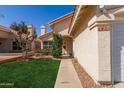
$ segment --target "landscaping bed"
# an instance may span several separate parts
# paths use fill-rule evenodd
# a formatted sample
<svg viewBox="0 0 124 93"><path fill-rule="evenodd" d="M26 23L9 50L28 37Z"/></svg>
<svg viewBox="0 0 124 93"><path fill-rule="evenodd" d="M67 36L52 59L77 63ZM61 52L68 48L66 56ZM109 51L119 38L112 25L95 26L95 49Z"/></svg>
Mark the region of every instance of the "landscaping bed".
<svg viewBox="0 0 124 93"><path fill-rule="evenodd" d="M111 85L105 85L97 84L89 75L79 63L78 63L74 58L72 62L74 66L80 80L83 87L84 88L106 88L104 87L108 88L111 88L113 86Z"/></svg>
<svg viewBox="0 0 124 93"><path fill-rule="evenodd" d="M24 62L20 60L15 61L7 63L1 64L0 65L0 87L6 87L23 88L53 88L55 83L59 67L60 63L60 61L59 60L45 59L33 59L31 60L30 60L26 62Z"/></svg>

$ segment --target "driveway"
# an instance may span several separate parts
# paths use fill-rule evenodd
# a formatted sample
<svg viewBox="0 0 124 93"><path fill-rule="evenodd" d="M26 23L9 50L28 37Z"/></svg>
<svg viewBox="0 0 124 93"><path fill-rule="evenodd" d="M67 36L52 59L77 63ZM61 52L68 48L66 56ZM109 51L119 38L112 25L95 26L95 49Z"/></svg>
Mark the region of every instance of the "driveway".
<svg viewBox="0 0 124 93"><path fill-rule="evenodd" d="M22 55L22 53L0 53L0 63L2 63L8 60L9 60L21 57Z"/></svg>

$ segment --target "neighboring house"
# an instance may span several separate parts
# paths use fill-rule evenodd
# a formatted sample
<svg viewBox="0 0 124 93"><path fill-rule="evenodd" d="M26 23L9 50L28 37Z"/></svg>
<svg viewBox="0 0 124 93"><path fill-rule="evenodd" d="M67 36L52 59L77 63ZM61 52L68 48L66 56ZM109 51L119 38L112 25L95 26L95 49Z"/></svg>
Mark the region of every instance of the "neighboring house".
<svg viewBox="0 0 124 93"><path fill-rule="evenodd" d="M45 48L44 44L47 44L43 42L46 41L52 40L52 32L57 32L63 35L64 42L63 43L63 54L68 54L72 53L75 58L87 72L94 80L99 82L101 83L110 84L114 82L123 82L124 80L124 6L112 6L114 5L109 6L85 5L75 6L74 16L72 12L72 14L68 14L61 17L49 23L50 26L52 27L53 31L48 33L45 33L40 36L42 48Z"/></svg>
<svg viewBox="0 0 124 93"><path fill-rule="evenodd" d="M16 31L15 31L11 29L0 25L0 53L9 52L14 52L22 50L21 49L21 47L20 46L16 44L16 39L17 35Z"/></svg>
<svg viewBox="0 0 124 93"><path fill-rule="evenodd" d="M22 48L21 48L20 44L17 43L18 36L17 31L11 29L0 25L0 53L4 53L15 52L22 52ZM32 25L29 25L28 28L29 33L30 31L30 35L34 34L34 29ZM36 50L31 48L30 48L30 50ZM25 35L24 36L25 38ZM36 43L36 40L35 41Z"/></svg>
<svg viewBox="0 0 124 93"><path fill-rule="evenodd" d="M72 39L69 34L68 32L72 17L73 17L73 12L72 12L68 14L67 14L56 19L50 22L49 23L50 27L51 25L52 31L47 33L46 34L46 30L45 26L41 26L41 36L39 37L41 40L41 49L47 48L51 48L52 46L52 42L51 42L53 37L52 33L56 32L57 33L61 34L63 36L63 40L62 53L64 55L72 55Z"/></svg>

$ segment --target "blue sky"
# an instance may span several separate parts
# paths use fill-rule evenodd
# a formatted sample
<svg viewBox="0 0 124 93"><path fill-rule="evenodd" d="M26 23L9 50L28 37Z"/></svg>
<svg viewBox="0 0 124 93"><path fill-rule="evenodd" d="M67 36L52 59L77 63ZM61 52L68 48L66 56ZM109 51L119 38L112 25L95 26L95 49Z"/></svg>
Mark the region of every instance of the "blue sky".
<svg viewBox="0 0 124 93"><path fill-rule="evenodd" d="M0 25L2 25L8 27L9 27L11 23L16 22L24 21L28 24L33 24L35 26L37 34L40 35L40 25L45 25L47 28L48 33L51 30L49 26L48 27L48 22L50 22L52 20L65 14L73 11L74 7L73 9L74 6L58 5L59 6L55 5L46 5L48 6L44 5L38 6L39 5L35 6L28 5L26 6L23 5L19 6L2 6L1 4L0 9L0 14L2 14L6 17L4 18L0 18Z"/></svg>

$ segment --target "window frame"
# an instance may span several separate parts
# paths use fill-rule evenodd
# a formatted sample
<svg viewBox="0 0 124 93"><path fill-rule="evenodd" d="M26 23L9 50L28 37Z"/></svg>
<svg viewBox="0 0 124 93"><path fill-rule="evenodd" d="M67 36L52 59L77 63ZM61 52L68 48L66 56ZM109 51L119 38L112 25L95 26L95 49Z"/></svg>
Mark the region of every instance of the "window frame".
<svg viewBox="0 0 124 93"><path fill-rule="evenodd" d="M50 48L52 48L52 41L43 41L43 49ZM45 42L46 44L44 44ZM47 42L48 43L46 43L46 42Z"/></svg>

